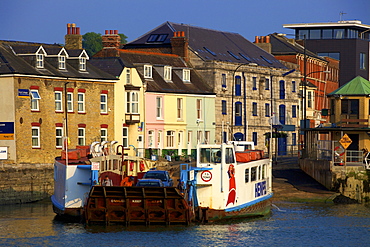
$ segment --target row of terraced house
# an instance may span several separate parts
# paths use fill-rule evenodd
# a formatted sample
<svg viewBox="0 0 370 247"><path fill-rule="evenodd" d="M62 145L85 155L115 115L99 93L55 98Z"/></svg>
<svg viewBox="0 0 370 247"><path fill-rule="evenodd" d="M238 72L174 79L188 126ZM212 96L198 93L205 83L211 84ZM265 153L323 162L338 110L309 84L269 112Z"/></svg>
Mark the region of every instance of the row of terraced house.
<svg viewBox="0 0 370 247"><path fill-rule="evenodd" d="M166 22L123 46L117 30L106 30L102 37L103 49L90 58L83 48L80 28L68 23L65 45L47 44L16 41L0 41L0 82L2 86L0 132L0 161L10 184L17 184L17 178L34 184L36 179L50 179L48 174L41 178L35 175L14 176L11 180L6 168L17 169L38 167L41 171L51 167L55 157L60 154L67 142L69 149L90 145L92 142L117 141L127 155L151 158L155 156L188 159L195 158L196 144L201 143L220 143L234 140L253 141L257 149L276 155L297 154L304 141L300 128L303 124L310 129L329 122L328 110L330 106L326 95L338 88L340 63L338 59L309 51L304 45L305 40L289 39L283 35L275 33L264 36L257 36L253 44L239 34L174 23ZM53 184L49 182L40 189L30 189L47 191ZM0 191L9 188L2 184Z"/></svg>
<svg viewBox="0 0 370 247"><path fill-rule="evenodd" d="M166 22L122 47L117 30L106 30L102 37L104 48L90 58L82 47L82 36L78 27L68 24L65 39L65 46L13 41L2 41L0 47L0 80L2 88L0 145L7 155L0 160L4 164L48 164L53 162L54 157L59 155L63 147L63 137L67 135L69 148L89 145L95 141L116 141L123 146L125 154L149 158L153 155L185 158L194 157L197 143L219 143L231 140L253 141L258 149L281 154L297 153L301 139L299 129L304 107L312 125L319 125L327 120L321 115L322 109L329 108L325 95L338 87L338 60L320 57L308 51L301 45L277 34L257 37L253 44L238 34L179 24ZM302 105L302 74L305 60L307 65L305 71L309 82L306 86L306 106ZM274 148L268 148L272 125L277 133L271 144ZM274 56L274 47L280 48L280 53ZM330 74L312 72L331 70ZM325 84L325 90L320 87Z"/></svg>

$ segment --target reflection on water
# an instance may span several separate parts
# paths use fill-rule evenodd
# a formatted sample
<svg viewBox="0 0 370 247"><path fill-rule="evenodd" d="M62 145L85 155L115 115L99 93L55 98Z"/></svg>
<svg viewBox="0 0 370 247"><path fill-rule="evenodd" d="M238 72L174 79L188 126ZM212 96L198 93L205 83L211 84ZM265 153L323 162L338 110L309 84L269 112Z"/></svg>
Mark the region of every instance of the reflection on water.
<svg viewBox="0 0 370 247"><path fill-rule="evenodd" d="M53 212L49 201L29 204L6 206L0 206L0 245L13 246L104 246L109 245L122 246L252 246L352 246L365 245L369 243L370 229L370 210L368 206L354 204L350 205L279 203L270 216L263 218L223 222L222 224L215 224L183 226L132 226L128 227L122 226L85 226L79 223L70 223L57 220Z"/></svg>

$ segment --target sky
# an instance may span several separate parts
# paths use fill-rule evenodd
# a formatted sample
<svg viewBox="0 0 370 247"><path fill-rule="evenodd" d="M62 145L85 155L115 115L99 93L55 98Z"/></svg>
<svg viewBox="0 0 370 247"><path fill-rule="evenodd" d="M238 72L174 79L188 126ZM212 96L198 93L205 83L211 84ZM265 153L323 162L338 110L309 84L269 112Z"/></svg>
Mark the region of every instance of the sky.
<svg viewBox="0 0 370 247"><path fill-rule="evenodd" d="M82 34L89 32L104 34L106 30L117 30L127 36L127 41L133 40L167 21L222 31L238 33L253 43L255 36L263 36L275 32L279 33L294 34L293 30L283 28L283 24L327 22L336 22L340 20L360 20L364 24L370 25L370 0L310 0L306 1L298 0L168 0L36 0L0 0L0 40L10 40L54 44L52 43L64 44L64 37L67 31L66 23L75 23L80 29Z"/></svg>

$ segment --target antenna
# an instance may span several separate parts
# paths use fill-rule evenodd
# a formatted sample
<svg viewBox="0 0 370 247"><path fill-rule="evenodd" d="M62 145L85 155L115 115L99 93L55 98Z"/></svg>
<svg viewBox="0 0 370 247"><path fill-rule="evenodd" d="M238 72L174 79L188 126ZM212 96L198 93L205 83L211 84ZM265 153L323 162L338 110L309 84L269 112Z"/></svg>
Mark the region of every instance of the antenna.
<svg viewBox="0 0 370 247"><path fill-rule="evenodd" d="M340 21L342 21L342 18L344 14L346 14L348 13L344 13L342 10L339 14L340 14Z"/></svg>

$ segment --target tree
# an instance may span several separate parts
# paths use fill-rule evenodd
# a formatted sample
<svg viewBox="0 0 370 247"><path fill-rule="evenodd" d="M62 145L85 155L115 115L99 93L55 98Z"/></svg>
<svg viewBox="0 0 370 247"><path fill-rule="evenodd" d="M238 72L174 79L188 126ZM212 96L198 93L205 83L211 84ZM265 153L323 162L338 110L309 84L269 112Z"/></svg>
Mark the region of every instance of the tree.
<svg viewBox="0 0 370 247"><path fill-rule="evenodd" d="M102 35L98 33L90 32L88 32L82 36L83 38L82 45L90 57L92 56L103 48L102 41ZM127 36L126 36L123 34L119 34L119 35L121 38L121 44L126 44L127 42Z"/></svg>
<svg viewBox="0 0 370 247"><path fill-rule="evenodd" d="M126 44L127 42L127 36L126 36L123 34L119 34L119 35L121 38L121 44Z"/></svg>
<svg viewBox="0 0 370 247"><path fill-rule="evenodd" d="M102 39L101 34L92 32L88 32L81 37L83 37L82 44L83 47L91 58L96 52L100 51L103 47L102 43Z"/></svg>

